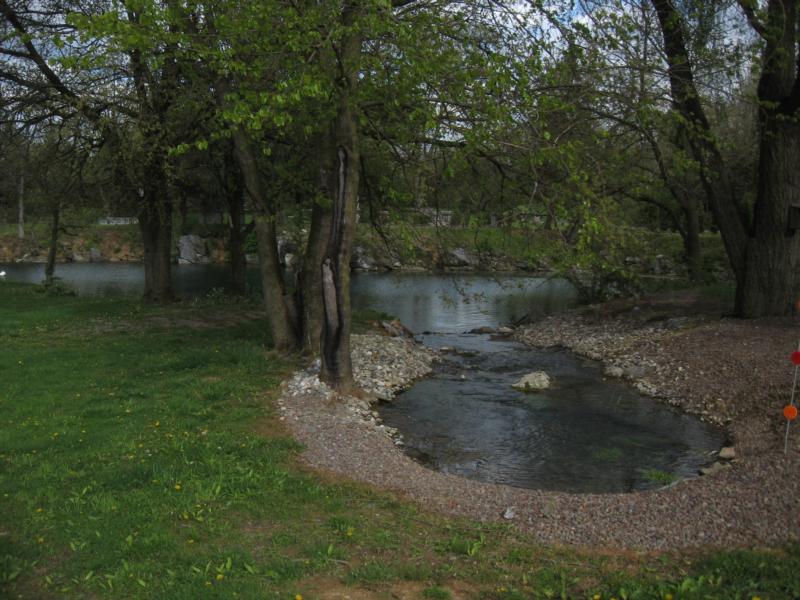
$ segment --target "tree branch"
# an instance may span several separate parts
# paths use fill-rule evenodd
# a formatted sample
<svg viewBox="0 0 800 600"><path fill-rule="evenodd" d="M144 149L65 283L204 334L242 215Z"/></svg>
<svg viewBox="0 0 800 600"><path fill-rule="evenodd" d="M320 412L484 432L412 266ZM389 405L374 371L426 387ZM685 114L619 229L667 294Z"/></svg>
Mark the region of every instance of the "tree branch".
<svg viewBox="0 0 800 600"><path fill-rule="evenodd" d="M72 99L77 99L77 95L64 84L56 73L52 70L33 43L30 39L30 35L16 13L8 4L5 0L0 0L0 12L20 35L20 39L27 50L29 55L29 59L33 61L39 70L57 91L66 96Z"/></svg>
<svg viewBox="0 0 800 600"><path fill-rule="evenodd" d="M766 39L767 35L767 31L765 26L756 14L752 0L737 0L738 5L740 6L746 17L749 24L758 34L762 38Z"/></svg>

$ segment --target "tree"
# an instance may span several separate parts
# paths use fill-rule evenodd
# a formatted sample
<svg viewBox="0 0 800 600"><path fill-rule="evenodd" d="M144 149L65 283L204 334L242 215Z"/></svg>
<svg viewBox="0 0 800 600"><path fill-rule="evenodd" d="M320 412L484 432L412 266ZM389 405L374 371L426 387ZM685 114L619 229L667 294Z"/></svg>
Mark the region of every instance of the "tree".
<svg viewBox="0 0 800 600"><path fill-rule="evenodd" d="M688 141L694 158L700 166L700 177L736 279L736 314L745 317L791 314L800 294L800 214L800 116L800 62L798 58L798 7L795 1L768 0L764 8L752 0L740 0L739 4L751 28L760 39L761 61L757 95L759 155L756 200L751 212L744 207L724 160L694 80L694 66L686 43L685 20L673 0L652 0L660 24L674 110L684 122Z"/></svg>

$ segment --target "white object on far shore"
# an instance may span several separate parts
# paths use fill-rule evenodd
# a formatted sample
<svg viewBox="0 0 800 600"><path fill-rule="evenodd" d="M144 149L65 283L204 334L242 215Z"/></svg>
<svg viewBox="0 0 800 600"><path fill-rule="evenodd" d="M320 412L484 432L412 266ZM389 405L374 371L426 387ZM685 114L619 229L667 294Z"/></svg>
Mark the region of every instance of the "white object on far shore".
<svg viewBox="0 0 800 600"><path fill-rule="evenodd" d="M0 271L0 278L4 278L6 276L6 272L4 271Z"/></svg>

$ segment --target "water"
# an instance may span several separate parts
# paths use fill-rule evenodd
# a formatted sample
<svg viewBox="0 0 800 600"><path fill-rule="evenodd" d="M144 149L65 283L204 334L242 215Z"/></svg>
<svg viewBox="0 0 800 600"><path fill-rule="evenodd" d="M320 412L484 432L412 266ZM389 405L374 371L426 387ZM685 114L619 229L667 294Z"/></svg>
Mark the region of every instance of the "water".
<svg viewBox="0 0 800 600"><path fill-rule="evenodd" d="M712 461L711 452L719 449L726 439L721 431L642 396L620 381L605 381L599 365L568 352L533 349L510 341L492 341L488 335L435 334L419 336L426 345L439 348L445 346L459 350L461 354L448 353L434 376L420 382L379 409L384 422L402 432L408 454L435 469L483 481L520 487L577 492L625 492L661 487L675 479L696 476L698 469ZM523 394L510 386L524 374L541 369L550 375L554 385L547 391Z"/></svg>
<svg viewBox="0 0 800 600"><path fill-rule="evenodd" d="M142 295L144 287L144 266L140 263L69 263L56 265L55 275L81 295ZM205 295L214 288L224 288L230 285L230 269L222 265L173 265L172 269L174 290L179 297L190 298ZM5 270L9 281L13 281L38 284L44 280L44 264L34 263L15 263L11 264L0 264L0 271ZM254 283L258 280L257 269L253 269L248 275L248 281Z"/></svg>
<svg viewBox="0 0 800 600"><path fill-rule="evenodd" d="M524 276L446 275L379 273L355 273L352 279L352 301L354 307L378 310L398 317L415 332L430 330L459 332L481 326L512 322L530 313L552 312L573 304L575 295L571 287L564 281ZM138 263L67 263L56 265L56 276L82 295L139 295L143 293L144 267ZM230 284L229 267L222 265L173 265L173 284L176 294L184 299L203 296L215 288L227 288ZM7 272L6 280L39 284L44 278L44 265L32 263L0 264L0 269ZM258 269L253 267L247 273L248 286L256 290L260 289Z"/></svg>
<svg viewBox="0 0 800 600"><path fill-rule="evenodd" d="M404 434L407 453L432 468L484 481L521 487L579 492L623 492L659 487L674 478L692 477L725 442L723 432L638 394L620 381L605 381L599 365L565 351L537 350L509 341L492 341L488 335L464 335L473 328L511 323L527 315L537 316L573 306L576 294L565 281L524 276L381 274L355 274L352 283L352 306L382 311L398 317L428 346L456 348L460 353L449 353L435 374L379 408L384 421ZM58 264L56 274L82 294L142 294L143 266L127 263ZM229 270L222 265L174 266L174 287L180 297L196 297L230 284ZM553 389L528 395L510 387L522 374L541 369L552 375ZM10 281L41 282L45 266L33 264L0 265ZM258 270L248 272L248 283L258 288Z"/></svg>
<svg viewBox="0 0 800 600"><path fill-rule="evenodd" d="M575 304L576 295L573 288L564 280L526 276L473 274L451 274L441 275L419 274L365 274L354 276L351 288L354 305L382 311L397 317L414 332L419 333L429 331L459 333L483 326L495 326L514 322L526 316L537 316L563 310Z"/></svg>

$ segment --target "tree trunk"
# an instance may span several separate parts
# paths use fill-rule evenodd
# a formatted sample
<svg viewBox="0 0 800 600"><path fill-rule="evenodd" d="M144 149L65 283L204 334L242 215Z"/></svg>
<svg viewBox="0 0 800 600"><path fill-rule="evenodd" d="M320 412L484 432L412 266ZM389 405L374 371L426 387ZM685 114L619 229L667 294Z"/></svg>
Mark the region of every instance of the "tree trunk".
<svg viewBox="0 0 800 600"><path fill-rule="evenodd" d="M244 200L242 190L237 187L227 196L230 219L229 239L230 253L230 262L232 282L232 290L237 294L242 295L246 294L246 270L247 266L244 245L249 229L244 224L245 217L244 210Z"/></svg>
<svg viewBox="0 0 800 600"><path fill-rule="evenodd" d="M759 184L754 216L754 234L748 249L746 277L741 299L741 311L743 316L750 318L768 315L790 315L800 297L800 223L796 220L800 211L800 124L784 119L770 119L764 126L768 130L761 134Z"/></svg>
<svg viewBox="0 0 800 600"><path fill-rule="evenodd" d="M685 230L683 233L684 248L689 277L691 281L699 281L702 275L701 262L700 231L700 210L694 198L686 198L683 204L682 209L685 221Z"/></svg>
<svg viewBox="0 0 800 600"><path fill-rule="evenodd" d="M275 221L274 217L270 215L258 215L256 219L255 229L257 238L263 296L269 317L275 348L282 352L289 352L294 351L298 348L297 314L292 297L287 293L279 258Z"/></svg>
<svg viewBox="0 0 800 600"><path fill-rule="evenodd" d="M172 282L171 263L172 241L172 204L169 200L153 198L153 194L164 193L164 189L158 190L156 185L153 190L149 192L145 191L138 217L144 250L144 268L145 274L144 301L150 303L165 303L173 301L175 297Z"/></svg>
<svg viewBox="0 0 800 600"><path fill-rule="evenodd" d="M693 68L690 62L683 30L683 20L671 0L652 0L659 22L663 38L674 110L685 120L685 131L693 157L700 165L700 179L711 210L722 237L729 261L739 287L743 283L746 264L747 234L734 191L726 174L725 166L712 134L710 126L694 82Z"/></svg>
<svg viewBox="0 0 800 600"><path fill-rule="evenodd" d="M671 0L652 0L661 25L674 106L688 123L687 133L694 155L701 167L701 179L735 274L737 283L735 312L740 316L750 318L772 315L789 315L800 297L800 214L800 127L797 117L800 106L800 65L797 61L797 1L769 0L765 12L756 12L751 3L739 2L751 26L764 42L758 90L759 110L759 164L757 196L749 233L746 228L748 219L739 214L729 182L724 175L724 166L697 93L683 35L681 17Z"/></svg>
<svg viewBox="0 0 800 600"><path fill-rule="evenodd" d="M800 63L798 59L798 3L770 0L767 5L766 23L762 23L756 15L749 13L750 22L765 42L762 58L762 70L758 85L759 113L759 166L757 195L753 215L753 230L748 249L746 277L740 295L742 316L790 315L800 298L800 121Z"/></svg>
<svg viewBox="0 0 800 600"><path fill-rule="evenodd" d="M52 209L51 235L47 261L45 268L45 279L44 284L46 288L52 286L54 279L55 265L59 233L60 213L60 204L55 204Z"/></svg>
<svg viewBox="0 0 800 600"><path fill-rule="evenodd" d="M18 239L25 239L24 224L24 203L25 181L25 175L21 172L19 177L18 200Z"/></svg>
<svg viewBox="0 0 800 600"><path fill-rule="evenodd" d="M274 205L266 191L251 143L244 131L240 129L233 133L235 154L247 191L260 213L256 218L256 231L258 246L261 278L264 298L275 347L282 352L295 351L298 346L298 313L293 298L287 294L278 252Z"/></svg>
<svg viewBox="0 0 800 600"><path fill-rule="evenodd" d="M342 38L339 56L341 70L338 85L339 104L334 129L334 138L336 150L336 188L334 196L329 245L321 268L324 314L321 361L321 378L338 392L347 393L353 390L354 384L350 351L351 309L350 300L350 262L355 231L360 166L357 121L351 106L351 91L357 84L358 64L361 48L361 37L354 26L359 3L348 3L343 10L342 23L350 31Z"/></svg>
<svg viewBox="0 0 800 600"><path fill-rule="evenodd" d="M312 209L311 223L306 251L303 263L303 271L300 277L300 294L303 319L302 329L303 345L304 349L315 355L319 355L321 351L322 332L325 324L324 315L325 310L322 295L322 265L328 249L332 215L330 210L315 203Z"/></svg>

